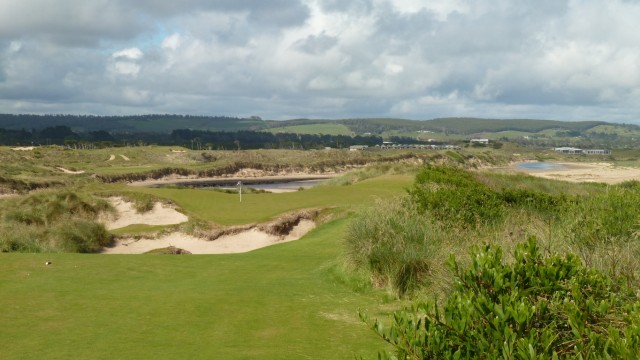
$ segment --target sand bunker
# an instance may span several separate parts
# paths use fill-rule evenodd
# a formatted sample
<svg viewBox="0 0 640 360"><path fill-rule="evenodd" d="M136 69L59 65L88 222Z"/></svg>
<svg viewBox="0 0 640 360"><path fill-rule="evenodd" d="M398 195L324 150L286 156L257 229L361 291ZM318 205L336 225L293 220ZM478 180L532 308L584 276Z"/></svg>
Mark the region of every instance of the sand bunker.
<svg viewBox="0 0 640 360"><path fill-rule="evenodd" d="M110 156L108 160L106 161L111 161L115 160L116 156L114 154L110 154Z"/></svg>
<svg viewBox="0 0 640 360"><path fill-rule="evenodd" d="M35 147L33 146L30 146L26 147L12 147L9 149L16 151L30 151L34 150Z"/></svg>
<svg viewBox="0 0 640 360"><path fill-rule="evenodd" d="M172 246L181 249L185 250L193 254L218 254L241 253L247 252L268 246L281 243L297 240L315 227L315 223L311 220L301 219L297 225L292 228L288 235L281 236L270 234L256 227L234 234L224 235L212 241L206 240L179 232L164 235L156 239L125 239L116 241L116 245L104 249L103 254L141 254L156 249L164 248Z"/></svg>
<svg viewBox="0 0 640 360"><path fill-rule="evenodd" d="M119 155L122 159L126 161L130 161L130 160L127 156L123 155Z"/></svg>
<svg viewBox="0 0 640 360"><path fill-rule="evenodd" d="M119 197L111 197L108 200L116 210L118 214L114 220L107 217L103 220L105 227L109 230L120 228L135 224L156 225L170 225L182 223L188 221L188 217L180 212L176 211L173 207L157 202L151 211L144 213L137 213L132 202L129 202Z"/></svg>
<svg viewBox="0 0 640 360"><path fill-rule="evenodd" d="M630 180L640 180L640 169L636 168L620 167L615 167L609 163L558 163L564 167L563 169L539 170L525 170L512 168L517 171L524 172L533 176L541 177L550 179L561 180L572 182L598 182L612 184L618 183Z"/></svg>

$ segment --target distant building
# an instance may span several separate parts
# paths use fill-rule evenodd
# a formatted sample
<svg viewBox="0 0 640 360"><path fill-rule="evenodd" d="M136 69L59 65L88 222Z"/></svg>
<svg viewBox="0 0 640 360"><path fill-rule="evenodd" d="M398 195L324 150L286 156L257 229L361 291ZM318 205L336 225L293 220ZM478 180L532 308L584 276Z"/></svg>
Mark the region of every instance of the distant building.
<svg viewBox="0 0 640 360"><path fill-rule="evenodd" d="M366 145L353 145L349 147L350 152L351 151L358 151L363 150L369 147Z"/></svg>
<svg viewBox="0 0 640 360"><path fill-rule="evenodd" d="M489 139L471 139L470 142L471 144L475 143L484 145L488 145L489 143Z"/></svg>
<svg viewBox="0 0 640 360"><path fill-rule="evenodd" d="M583 149L583 153L587 155L611 155L611 150L603 149L585 149L584 151Z"/></svg>
<svg viewBox="0 0 640 360"><path fill-rule="evenodd" d="M611 155L611 150L601 149L582 149L570 147L560 147L553 149L557 152L558 152L566 154L574 154L595 155Z"/></svg>

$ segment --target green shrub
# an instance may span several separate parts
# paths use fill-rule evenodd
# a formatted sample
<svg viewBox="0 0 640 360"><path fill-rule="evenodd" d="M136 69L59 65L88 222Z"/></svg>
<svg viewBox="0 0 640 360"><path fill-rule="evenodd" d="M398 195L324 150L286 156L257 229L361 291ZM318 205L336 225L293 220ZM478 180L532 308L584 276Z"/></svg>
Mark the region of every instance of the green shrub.
<svg viewBox="0 0 640 360"><path fill-rule="evenodd" d="M413 188L410 192L412 199L421 213L427 213L439 221L451 227L476 227L489 224L494 224L502 220L504 213L503 202L496 192L474 179L470 172L460 169L443 166L427 166L418 174Z"/></svg>
<svg viewBox="0 0 640 360"><path fill-rule="evenodd" d="M456 277L453 292L442 309L435 304L423 302L395 313L391 326L387 329L382 322L376 321L372 324L375 331L394 348L394 354L381 354L384 359L469 359L473 358L494 359L548 359L635 358L640 351L640 304L635 294L622 284L592 269L584 267L575 255L542 257L534 239L516 248L513 264L504 264L500 248L486 246L474 252L472 265L467 269L461 269L452 257L450 263Z"/></svg>

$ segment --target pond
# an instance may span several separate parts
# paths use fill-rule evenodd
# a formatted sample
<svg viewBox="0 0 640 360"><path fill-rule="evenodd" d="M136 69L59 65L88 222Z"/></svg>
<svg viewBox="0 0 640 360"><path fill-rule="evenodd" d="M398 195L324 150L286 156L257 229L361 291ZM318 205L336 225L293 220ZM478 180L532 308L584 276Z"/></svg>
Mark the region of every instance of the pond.
<svg viewBox="0 0 640 360"><path fill-rule="evenodd" d="M561 170L566 169L566 166L562 164L549 162L526 162L522 163L516 164L516 168L520 170Z"/></svg>
<svg viewBox="0 0 640 360"><path fill-rule="evenodd" d="M244 184L243 182L243 187L252 188L257 190L261 190L277 192L287 192L296 191L301 188L306 189L316 186L324 180L305 180L303 181L280 182L272 183L260 183ZM199 188L209 188L232 189L237 189L237 186L205 186Z"/></svg>
<svg viewBox="0 0 640 360"><path fill-rule="evenodd" d="M319 176L280 177L248 178L234 178L202 179L180 180L151 184L146 186L153 187L182 187L202 189L238 189L238 181L242 182L242 187L273 192L289 192L296 191L302 188L307 189L316 186L331 177L319 175Z"/></svg>

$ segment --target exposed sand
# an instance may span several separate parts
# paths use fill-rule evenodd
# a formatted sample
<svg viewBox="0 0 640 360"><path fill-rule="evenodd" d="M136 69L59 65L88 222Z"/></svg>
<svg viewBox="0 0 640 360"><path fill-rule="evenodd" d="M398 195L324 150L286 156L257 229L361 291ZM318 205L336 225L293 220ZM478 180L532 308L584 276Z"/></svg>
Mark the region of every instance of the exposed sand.
<svg viewBox="0 0 640 360"><path fill-rule="evenodd" d="M213 241L209 241L179 232L164 235L156 239L147 239L135 240L129 239L117 241L113 247L104 248L103 254L141 254L155 249L164 248L171 246L189 251L193 254L216 254L243 253L276 244L297 240L315 227L315 223L311 220L302 219L292 230L287 236L280 236L269 234L256 228L252 228L233 235L224 235Z"/></svg>
<svg viewBox="0 0 640 360"><path fill-rule="evenodd" d="M29 151L34 150L35 147L33 146L30 146L26 147L11 147L11 150L18 151Z"/></svg>
<svg viewBox="0 0 640 360"><path fill-rule="evenodd" d="M86 172L84 170L74 171L61 167L58 167L56 168L67 174L82 174Z"/></svg>
<svg viewBox="0 0 640 360"><path fill-rule="evenodd" d="M286 235L275 235L265 231L270 226L250 226L244 230L231 234L223 235L212 241L179 232L163 235L155 239L119 239L112 247L104 248L103 253L108 254L141 254L152 250L171 246L185 250L193 254L210 254L239 253L246 252L279 243L297 240L315 227L315 222L301 217L299 221ZM112 197L108 199L115 208L118 214L115 219L105 215L102 220L108 230L120 228L133 224L164 225L177 224L188 221L188 217L172 208L161 203L156 203L151 211L140 214L135 211L133 204L119 197Z"/></svg>
<svg viewBox="0 0 640 360"><path fill-rule="evenodd" d="M122 159L126 161L130 161L130 160L127 156L120 154L122 155L119 155Z"/></svg>
<svg viewBox="0 0 640 360"><path fill-rule="evenodd" d="M517 168L517 165L512 165L511 169L518 172L523 172L535 176L544 178L574 182L598 182L612 184L618 183L630 180L640 180L640 169L627 167L615 167L610 163L557 163L564 166L564 169L541 170L527 170Z"/></svg>
<svg viewBox="0 0 640 360"><path fill-rule="evenodd" d="M113 154L112 153L107 161L111 161L115 160L116 156Z"/></svg>
<svg viewBox="0 0 640 360"><path fill-rule="evenodd" d="M151 211L144 213L137 213L134 207L134 204L119 197L112 197L108 199L117 211L118 215L114 220L106 216L103 220L105 227L109 230L116 229L135 224L156 225L170 225L182 223L188 221L188 217L171 207L158 202L156 203Z"/></svg>

